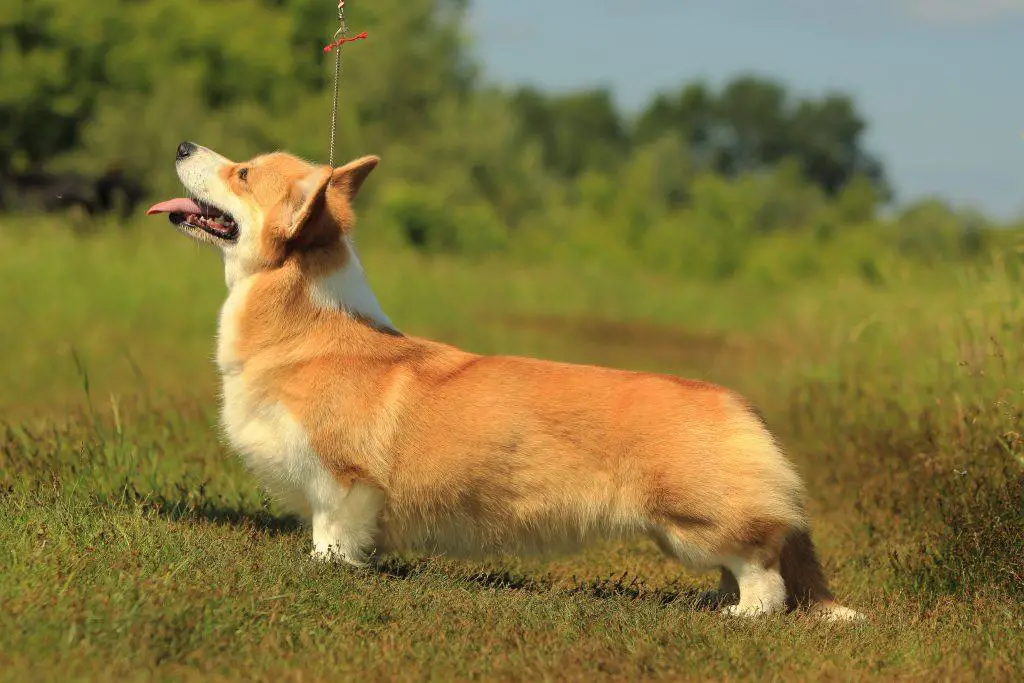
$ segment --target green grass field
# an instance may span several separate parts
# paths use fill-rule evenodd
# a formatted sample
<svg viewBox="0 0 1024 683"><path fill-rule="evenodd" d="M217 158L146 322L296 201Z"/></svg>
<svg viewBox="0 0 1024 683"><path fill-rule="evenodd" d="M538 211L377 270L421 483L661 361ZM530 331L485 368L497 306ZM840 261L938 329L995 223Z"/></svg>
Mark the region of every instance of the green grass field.
<svg viewBox="0 0 1024 683"><path fill-rule="evenodd" d="M224 289L219 260L156 221L81 239L45 222L5 219L0 226L0 415L0 680L709 680L1020 680L1024 675L1024 443L1022 439L1024 311L1019 283L1000 265L897 274L882 287L825 279L781 291L740 283L715 285L567 264L563 269L432 259L367 245L362 256L384 308L402 329L489 353L514 353L672 372L731 385L757 402L807 479L815 536L840 600L871 615L869 625L825 626L791 615L746 623L693 609L692 597L716 578L682 572L645 540L595 548L579 556L473 563L415 556L391 558L377 574L309 562L309 534L274 509L218 437L212 334Z"/></svg>

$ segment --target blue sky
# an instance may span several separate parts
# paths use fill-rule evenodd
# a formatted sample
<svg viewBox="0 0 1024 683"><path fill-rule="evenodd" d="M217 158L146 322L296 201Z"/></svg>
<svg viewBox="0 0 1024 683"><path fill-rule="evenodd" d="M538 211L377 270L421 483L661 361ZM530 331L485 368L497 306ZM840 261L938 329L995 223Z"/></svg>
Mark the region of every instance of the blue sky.
<svg viewBox="0 0 1024 683"><path fill-rule="evenodd" d="M531 83L554 91L606 84L626 110L637 111L654 92L700 78L719 85L738 73L758 73L779 79L797 92L816 95L831 88L852 94L869 123L868 146L883 159L902 201L935 194L961 205L973 205L997 217L1024 216L1024 4L1024 0L546 0L472 0L471 24L477 51L491 80L503 83Z"/></svg>

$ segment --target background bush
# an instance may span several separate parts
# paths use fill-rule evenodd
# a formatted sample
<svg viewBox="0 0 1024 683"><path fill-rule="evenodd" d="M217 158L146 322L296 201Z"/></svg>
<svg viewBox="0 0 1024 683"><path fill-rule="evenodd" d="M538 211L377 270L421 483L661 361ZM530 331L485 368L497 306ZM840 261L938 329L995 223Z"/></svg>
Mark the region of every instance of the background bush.
<svg viewBox="0 0 1024 683"><path fill-rule="evenodd" d="M863 144L865 124L852 99L839 92L799 98L771 79L742 75L717 90L697 81L658 95L635 117L624 116L604 89L550 95L533 89L501 90L481 80L465 30L466 1L460 0L376 0L351 7L351 24L371 37L346 50L339 133L341 157L376 152L386 160L365 198L365 212L383 227L366 233L365 240L398 240L420 251L474 255L497 252L529 261L587 259L709 281L746 277L766 285L840 274L883 285L894 258L913 267L933 268L949 262L979 260L1010 238L983 217L953 209L935 198L901 208L894 200L883 166ZM333 10L320 0L152 0L148 2L24 0L7 4L0 14L0 71L19 76L0 82L0 178L32 169L70 169L95 175L113 166L142 179L151 197L177 191L170 153L181 138L201 141L239 159L279 147L319 161L326 157L332 59L320 50L334 29Z"/></svg>

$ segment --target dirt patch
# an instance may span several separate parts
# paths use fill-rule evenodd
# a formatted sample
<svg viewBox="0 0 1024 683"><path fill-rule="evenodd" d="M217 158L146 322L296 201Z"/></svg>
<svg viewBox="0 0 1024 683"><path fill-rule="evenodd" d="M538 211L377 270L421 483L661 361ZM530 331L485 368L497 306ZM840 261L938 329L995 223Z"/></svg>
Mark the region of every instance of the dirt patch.
<svg viewBox="0 0 1024 683"><path fill-rule="evenodd" d="M643 359L644 364L677 368L709 367L725 360L734 361L752 350L749 341L719 333L696 331L644 321L618 321L586 316L580 317L567 317L551 315L519 315L502 316L499 323L514 330L551 338L561 338L589 356L610 359Z"/></svg>

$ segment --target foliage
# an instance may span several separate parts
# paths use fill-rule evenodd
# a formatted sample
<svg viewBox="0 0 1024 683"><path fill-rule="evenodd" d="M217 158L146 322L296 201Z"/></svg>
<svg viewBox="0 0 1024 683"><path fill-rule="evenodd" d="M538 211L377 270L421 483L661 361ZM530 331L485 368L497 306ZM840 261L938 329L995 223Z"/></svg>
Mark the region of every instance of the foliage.
<svg viewBox="0 0 1024 683"><path fill-rule="evenodd" d="M19 74L19 78L5 78L0 89L0 176L29 165L65 162L86 169L114 163L150 177L153 188L164 189L173 183L173 167L163 162L180 139L200 139L231 155L246 156L280 145L307 156L320 157L327 139L325 120L331 97L327 84L333 63L320 52L334 30L334 10L315 0L270 1L206 0L68 3L57 0L22 0L6 5L0 18L0 63L5 74ZM342 149L377 147L401 129L414 140L413 131L430 129L432 106L438 96L460 96L474 83L473 68L465 56L460 22L464 3L457 0L382 0L352 12L352 19L373 33L374 40L359 44L359 57L346 63L346 87L340 128Z"/></svg>
<svg viewBox="0 0 1024 683"><path fill-rule="evenodd" d="M883 169L878 161L863 150L861 137L867 127L851 99L843 94L828 94L819 100L803 99L795 102L779 83L749 75L737 77L716 94L704 83L689 84L675 95L659 95L644 111L637 124L636 136L641 140L651 140L670 130L682 134L706 167L731 177L773 166L787 158L796 158L803 172L830 195L837 193L858 175L866 176L883 193L888 192Z"/></svg>
<svg viewBox="0 0 1024 683"><path fill-rule="evenodd" d="M902 261L938 268L951 261L983 260L1001 240L988 221L932 200L880 217L891 195L883 166L864 146L865 120L851 99L840 92L801 97L765 76L741 75L717 90L699 81L656 96L635 118L623 115L606 89L550 94L527 87L507 91L482 82L464 32L464 0L382 0L351 5L351 25L369 32L371 39L346 48L339 131L340 156L379 153L385 160L363 198L363 212L381 217L377 239L432 252L479 254L500 252L522 261L585 259L696 278L745 278L776 283L843 273L882 283ZM0 81L0 180L28 169L75 170L94 176L116 167L143 181L153 197L177 191L171 153L180 139L193 139L239 159L279 147L318 160L326 155L333 60L319 49L334 30L333 10L320 0L159 0L146 2L18 0L0 11L0 68L16 77Z"/></svg>

